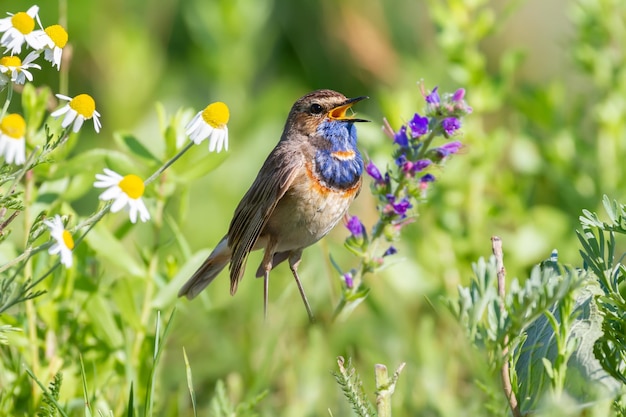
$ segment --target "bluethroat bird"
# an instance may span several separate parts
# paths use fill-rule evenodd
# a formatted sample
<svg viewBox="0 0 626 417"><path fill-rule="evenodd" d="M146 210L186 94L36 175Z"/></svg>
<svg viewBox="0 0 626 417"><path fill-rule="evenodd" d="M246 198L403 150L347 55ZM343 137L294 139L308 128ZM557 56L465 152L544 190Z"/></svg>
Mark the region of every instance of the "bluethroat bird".
<svg viewBox="0 0 626 417"><path fill-rule="evenodd" d="M368 97L363 96L350 99L335 91L325 89L311 92L296 101L289 114L280 140L265 161L253 183L236 208L227 233L200 267L180 290L178 295L193 299L230 263L230 293L234 295L244 272L248 255L253 250L264 249L264 255L255 277L264 277L264 314L267 315L269 274L274 267L287 259L311 322L314 318L297 271L303 250L321 239L342 219L351 203L359 193L362 181L363 161L356 145L357 139L354 123L368 121L347 116L346 112L355 103Z"/></svg>

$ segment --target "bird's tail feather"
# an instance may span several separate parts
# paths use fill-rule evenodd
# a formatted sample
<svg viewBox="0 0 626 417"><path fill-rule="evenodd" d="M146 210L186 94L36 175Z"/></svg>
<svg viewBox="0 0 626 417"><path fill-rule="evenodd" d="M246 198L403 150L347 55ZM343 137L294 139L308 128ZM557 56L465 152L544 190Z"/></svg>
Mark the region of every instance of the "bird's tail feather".
<svg viewBox="0 0 626 417"><path fill-rule="evenodd" d="M228 245L228 238L224 237L209 256L200 267L192 276L181 288L178 293L179 297L185 296L189 299L196 297L204 288L210 284L213 280L224 268L230 262L231 256L231 251Z"/></svg>

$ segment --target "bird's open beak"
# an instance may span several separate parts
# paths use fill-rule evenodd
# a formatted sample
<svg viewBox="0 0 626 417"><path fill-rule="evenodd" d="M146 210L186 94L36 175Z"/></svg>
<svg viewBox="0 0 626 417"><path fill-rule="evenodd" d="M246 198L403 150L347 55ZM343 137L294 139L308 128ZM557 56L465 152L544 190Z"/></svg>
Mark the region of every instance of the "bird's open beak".
<svg viewBox="0 0 626 417"><path fill-rule="evenodd" d="M347 100L339 106L334 108L328 113L328 117L334 120L340 120L354 122L369 122L369 120L363 119L353 118L346 116L347 110L351 108L352 105L362 100L370 98L366 96L359 96L361 97L352 98Z"/></svg>

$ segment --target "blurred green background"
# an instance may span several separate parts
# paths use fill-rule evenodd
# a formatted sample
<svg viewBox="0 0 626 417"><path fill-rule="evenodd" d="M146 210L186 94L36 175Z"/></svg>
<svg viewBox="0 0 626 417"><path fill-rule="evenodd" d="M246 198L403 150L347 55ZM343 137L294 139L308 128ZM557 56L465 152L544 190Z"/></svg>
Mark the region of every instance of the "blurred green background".
<svg viewBox="0 0 626 417"><path fill-rule="evenodd" d="M146 332L153 333L155 311L177 309L158 377L157 416L192 415L185 377L183 346L189 356L200 413L207 416L216 381L224 379L233 401L251 399L265 390L269 393L256 408L262 416L300 416L351 415L332 374L338 355L351 356L370 392L374 390L373 371L376 362L393 367L408 362L393 398L395 416L505 415L507 407L481 352L473 350L443 304L471 274L471 262L490 253L492 234L503 237L508 277L525 277L530 268L558 247L561 262L580 264L575 231L582 208L597 209L603 193L623 202L626 188L622 159L626 156L626 73L623 46L626 42L626 6L619 0L488 1L484 0L360 0L332 1L247 0L69 1L67 13L71 50L69 94L89 93L95 98L104 128L99 135L83 132L76 152L94 147L114 148L112 132L131 131L155 153L163 148L154 102L160 102L170 114L182 106L199 110L212 101L225 101L231 109L229 157L206 153L206 160L224 160L218 168L188 186L166 204L166 213L177 221L162 231L156 293ZM374 122L359 128L360 150L380 166L390 162L391 143L379 130L385 116L396 129L424 106L416 81L429 87L451 92L463 86L474 112L464 122L462 141L466 147L437 176L416 222L407 228L394 265L367 281L372 288L369 299L344 322L333 323L330 318L339 296L339 278L330 265L329 253L347 270L355 260L341 247L347 231L341 226L305 253L300 274L319 322L310 326L288 268L281 266L271 275L269 321L262 319L262 281L252 278L261 254L251 255L248 271L235 297L229 296L227 275L222 275L196 301L173 300L187 260L172 242L178 233L194 253L212 248L225 233L233 210L278 139L291 104L302 95L317 88L331 88L350 96L370 96L354 110ZM145 385L147 359L152 351L147 337L143 365L130 369L131 348L100 339L87 318L85 346L65 347L65 352L83 352L89 384L97 391L98 405L121 416L131 383ZM143 297L146 277L132 277L116 264L100 266L98 291L113 314L122 339L128 340L141 324L127 322L121 304ZM76 357L60 355L62 365L46 357L41 368L60 368L66 374L65 398L81 398ZM142 245L153 244L149 224L137 226L122 242L138 260ZM350 210L371 227L377 216L367 186ZM38 4L44 25L58 22L59 14L55 1ZM76 213L86 216L96 208L95 197L75 202ZM36 81L58 88L58 75L49 71ZM29 2L14 0L2 4L12 12L29 8ZM76 276L76 294L83 290L79 280L95 278ZM106 222L119 225L120 217Z"/></svg>

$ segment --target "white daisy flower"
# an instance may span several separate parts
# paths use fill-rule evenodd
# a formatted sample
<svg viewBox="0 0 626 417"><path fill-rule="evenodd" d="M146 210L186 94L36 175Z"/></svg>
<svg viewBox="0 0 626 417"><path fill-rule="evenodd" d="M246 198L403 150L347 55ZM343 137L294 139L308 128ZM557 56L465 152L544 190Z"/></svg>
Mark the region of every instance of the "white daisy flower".
<svg viewBox="0 0 626 417"><path fill-rule="evenodd" d="M142 223L150 219L150 215L142 199L144 193L145 187L143 180L136 175L130 174L123 177L119 174L105 167L104 174L96 174L97 181L93 184L97 188L108 188L98 197L104 201L114 200L110 211L114 213L119 211L126 206L128 206L130 219L132 223L136 223L138 213Z"/></svg>
<svg viewBox="0 0 626 417"><path fill-rule="evenodd" d="M99 118L101 114L95 110L95 102L93 98L86 94L81 94L73 98L60 94L55 95L60 99L68 101L70 102L50 115L56 118L64 114L65 116L62 123L62 127L65 128L69 126L73 121L73 131L78 132L85 120L93 119L95 132L99 132L101 125Z"/></svg>
<svg viewBox="0 0 626 417"><path fill-rule="evenodd" d="M196 114L192 120L186 125L186 133L195 144L199 144L209 137L209 152L221 152L221 149L228 150L228 131L227 124L229 120L229 110L226 104L222 102L216 102L209 105L202 111Z"/></svg>
<svg viewBox="0 0 626 417"><path fill-rule="evenodd" d="M33 77L31 72L27 70L31 68L42 69L38 64L31 63L38 58L39 54L35 51L28 54L23 62L18 56L4 56L0 58L0 73L4 76L0 80L0 86L7 84L9 80L16 84L25 84L26 80L32 81Z"/></svg>
<svg viewBox="0 0 626 417"><path fill-rule="evenodd" d="M74 241L70 232L66 230L61 218L58 214L51 220L45 220L44 224L49 227L51 236L56 242L48 250L49 254L53 255L60 254L61 263L67 267L71 267L73 263L72 252L74 248Z"/></svg>
<svg viewBox="0 0 626 417"><path fill-rule="evenodd" d="M68 35L66 30L61 25L53 25L44 29L46 36L46 44L44 48L44 59L52 63L53 67L56 66L59 70L61 64L63 49L66 45L68 40Z"/></svg>
<svg viewBox="0 0 626 417"><path fill-rule="evenodd" d="M6 47L9 54L17 54L21 53L22 44L27 43L33 50L40 50L44 47L46 40L45 32L40 29L35 30L35 20L41 28L38 13L39 7L34 5L25 12L19 12L15 14L7 13L9 17L0 19L0 33L4 33L0 39L0 45Z"/></svg>
<svg viewBox="0 0 626 417"><path fill-rule="evenodd" d="M5 162L9 164L14 164L19 165L24 164L26 159L25 154L25 139L26 123L23 117L19 114L8 114L0 122L0 156L4 155Z"/></svg>

